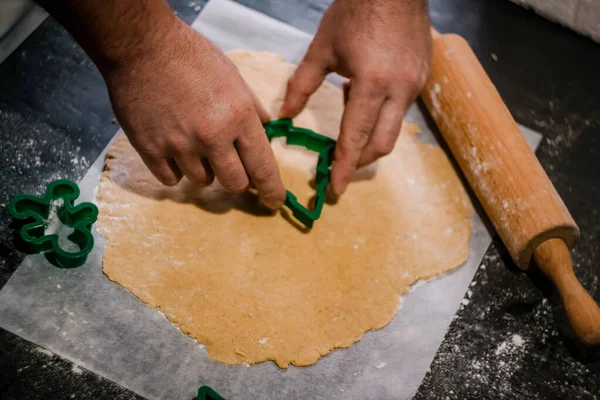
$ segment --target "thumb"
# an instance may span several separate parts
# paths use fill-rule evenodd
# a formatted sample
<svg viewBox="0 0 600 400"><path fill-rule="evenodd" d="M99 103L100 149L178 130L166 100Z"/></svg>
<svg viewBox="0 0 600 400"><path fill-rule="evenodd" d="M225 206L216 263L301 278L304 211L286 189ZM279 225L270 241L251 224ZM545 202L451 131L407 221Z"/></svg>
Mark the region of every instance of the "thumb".
<svg viewBox="0 0 600 400"><path fill-rule="evenodd" d="M288 81L286 93L283 104L279 112L279 118L292 118L299 114L304 108L309 98L318 88L322 83L329 71L328 64L325 57L317 55L318 50L311 46L304 58Z"/></svg>

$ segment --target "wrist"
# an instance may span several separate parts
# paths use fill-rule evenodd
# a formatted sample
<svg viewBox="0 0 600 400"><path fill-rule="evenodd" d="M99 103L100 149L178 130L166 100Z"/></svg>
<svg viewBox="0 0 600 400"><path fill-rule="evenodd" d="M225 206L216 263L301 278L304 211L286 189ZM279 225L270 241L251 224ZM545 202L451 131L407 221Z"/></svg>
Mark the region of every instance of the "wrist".
<svg viewBox="0 0 600 400"><path fill-rule="evenodd" d="M361 21L370 25L378 25L401 18L412 23L417 23L428 22L429 18L428 0L335 0L328 10L330 14L333 13L355 21ZM396 24L397 28L405 24Z"/></svg>
<svg viewBox="0 0 600 400"><path fill-rule="evenodd" d="M100 33L90 41L89 46L84 47L103 75L109 74L126 66L137 64L140 59L152 58L164 47L164 43L169 43L170 39L183 23L172 12L164 2L164 7L148 7L142 15L137 15L130 18L123 16L117 19L117 23L110 29Z"/></svg>
<svg viewBox="0 0 600 400"><path fill-rule="evenodd" d="M428 11L428 0L390 0L396 4L403 9L405 14L421 14Z"/></svg>

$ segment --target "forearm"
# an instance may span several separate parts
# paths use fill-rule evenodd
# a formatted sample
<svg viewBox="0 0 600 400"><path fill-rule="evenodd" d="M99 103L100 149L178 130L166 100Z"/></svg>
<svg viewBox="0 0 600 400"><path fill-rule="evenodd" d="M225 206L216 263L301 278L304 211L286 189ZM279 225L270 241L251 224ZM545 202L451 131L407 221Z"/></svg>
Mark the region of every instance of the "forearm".
<svg viewBox="0 0 600 400"><path fill-rule="evenodd" d="M407 13L412 14L416 12L420 12L428 10L428 0L336 0L338 1L347 3L352 4L365 3L372 6L383 6L396 5L399 10L403 11L406 15Z"/></svg>
<svg viewBox="0 0 600 400"><path fill-rule="evenodd" d="M59 23L63 25L94 61L98 67L102 71L112 68L125 60L143 54L162 39L165 34L176 20L165 0L37 0Z"/></svg>

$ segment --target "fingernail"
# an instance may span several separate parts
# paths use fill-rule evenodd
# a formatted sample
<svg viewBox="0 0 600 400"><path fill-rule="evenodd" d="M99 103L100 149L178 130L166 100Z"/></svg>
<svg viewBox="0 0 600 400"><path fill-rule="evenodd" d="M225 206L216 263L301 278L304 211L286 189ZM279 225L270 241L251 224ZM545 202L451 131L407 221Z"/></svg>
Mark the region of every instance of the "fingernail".
<svg viewBox="0 0 600 400"><path fill-rule="evenodd" d="M284 104L281 108L278 115L278 118L294 118L300 111L299 106L295 105Z"/></svg>
<svg viewBox="0 0 600 400"><path fill-rule="evenodd" d="M332 185L333 190L336 195L339 196L343 195L347 188L347 184L341 184L337 185Z"/></svg>
<svg viewBox="0 0 600 400"><path fill-rule="evenodd" d="M273 210L277 210L283 207L284 203L281 201L265 201L265 200L261 198L261 201L264 205Z"/></svg>
<svg viewBox="0 0 600 400"><path fill-rule="evenodd" d="M275 204L268 206L271 210L276 211L282 208L283 207L283 203L279 203Z"/></svg>
<svg viewBox="0 0 600 400"><path fill-rule="evenodd" d="M337 203L338 201L340 196L332 189L332 186L333 185L329 184L326 189L326 198L327 204L333 205Z"/></svg>
<svg viewBox="0 0 600 400"><path fill-rule="evenodd" d="M278 117L279 118L286 118L288 113L287 114L287 110L283 107L279 110Z"/></svg>

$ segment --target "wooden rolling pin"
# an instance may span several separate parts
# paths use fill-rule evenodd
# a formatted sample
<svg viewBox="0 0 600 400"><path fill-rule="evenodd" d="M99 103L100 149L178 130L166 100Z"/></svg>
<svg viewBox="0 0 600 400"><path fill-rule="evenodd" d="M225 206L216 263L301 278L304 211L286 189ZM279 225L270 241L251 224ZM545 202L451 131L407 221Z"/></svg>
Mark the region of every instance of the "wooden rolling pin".
<svg viewBox="0 0 600 400"><path fill-rule="evenodd" d="M538 267L556 286L560 294L571 326L578 339L587 346L600 345L600 308L581 285L573 273L570 252L579 235L579 229L523 136L500 96L466 41L461 36L450 34L441 35L433 31L434 44L432 74L421 96L460 167L518 267L528 269L532 256Z"/></svg>

